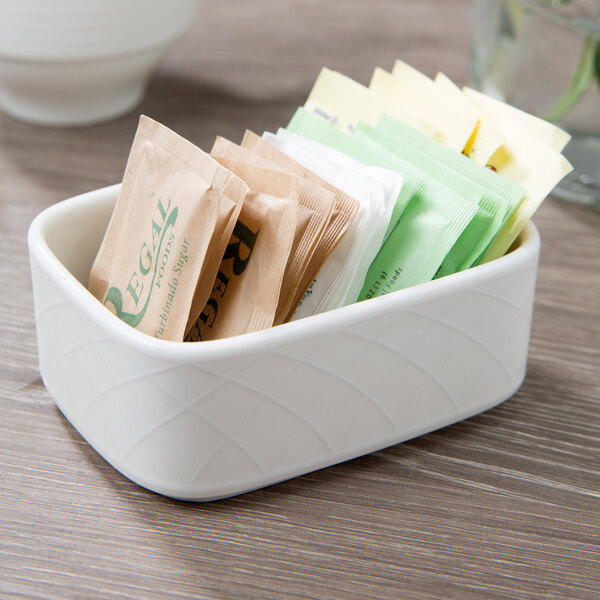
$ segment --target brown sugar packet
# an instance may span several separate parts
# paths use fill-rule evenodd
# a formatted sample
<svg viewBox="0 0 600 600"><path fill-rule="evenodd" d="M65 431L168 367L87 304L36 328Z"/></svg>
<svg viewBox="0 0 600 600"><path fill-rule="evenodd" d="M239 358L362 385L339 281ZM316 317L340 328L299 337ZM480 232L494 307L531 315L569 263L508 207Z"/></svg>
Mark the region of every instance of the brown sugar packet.
<svg viewBox="0 0 600 600"><path fill-rule="evenodd" d="M336 188L317 175L283 153L251 131L246 130L241 146L248 148L254 152L292 172L321 186L335 194L336 198L335 206L328 224L318 244L303 276L292 303L290 310L286 316L284 322L290 319L305 292L313 281L324 263L331 254L353 221L359 206L359 202L347 194Z"/></svg>
<svg viewBox="0 0 600 600"><path fill-rule="evenodd" d="M195 323L186 336L185 341L204 341L233 336L260 330L272 326L284 274L294 237L298 210L298 191L297 178L291 175L219 157L219 162L245 181L250 188L221 262L209 300Z"/></svg>
<svg viewBox="0 0 600 600"><path fill-rule="evenodd" d="M215 232L223 229L219 205L231 203L240 208L248 189L245 183L227 170L201 150L167 128L142 115L131 149L120 194L98 253L91 270L89 288L92 294L121 319L138 330L161 339L179 341L183 338L190 308L210 242Z"/></svg>
<svg viewBox="0 0 600 600"><path fill-rule="evenodd" d="M335 202L335 194L314 183L295 175L298 185L298 216L294 238L284 275L283 281L273 325L278 325L282 323L290 310L294 297L311 258L320 239L329 221ZM221 157L277 171L288 173L284 168L247 149L219 136L215 141L211 153L215 157Z"/></svg>
<svg viewBox="0 0 600 600"><path fill-rule="evenodd" d="M215 178L212 188L216 193L222 188L226 193L221 193L217 223L210 241L207 253L198 280L194 297L189 312L185 329L186 334L196 321L209 298L223 255L241 211L248 187L239 177L232 177L230 172L223 167Z"/></svg>

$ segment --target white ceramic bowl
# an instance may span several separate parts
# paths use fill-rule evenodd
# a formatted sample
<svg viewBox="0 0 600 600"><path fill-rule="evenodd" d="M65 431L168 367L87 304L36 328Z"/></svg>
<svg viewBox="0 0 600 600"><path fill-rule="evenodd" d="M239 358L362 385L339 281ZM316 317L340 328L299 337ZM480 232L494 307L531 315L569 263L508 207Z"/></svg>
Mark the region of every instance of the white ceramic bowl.
<svg viewBox="0 0 600 600"><path fill-rule="evenodd" d="M138 484L165 495L187 500L209 500L238 494L389 446L479 413L509 398L519 387L525 375L539 248L538 231L530 224L520 237L519 246L505 257L458 274L347 307L244 336L194 344L161 341L141 333L120 321L86 290L88 275L118 194L119 185L75 197L48 208L30 226L29 239L41 376L58 407L87 441L114 467Z"/></svg>
<svg viewBox="0 0 600 600"><path fill-rule="evenodd" d="M58 126L65 125L85 125L110 119L130 110L141 100L150 74L169 46L190 25L198 0L19 0L0 0L0 107L9 114L19 119L38 124Z"/></svg>

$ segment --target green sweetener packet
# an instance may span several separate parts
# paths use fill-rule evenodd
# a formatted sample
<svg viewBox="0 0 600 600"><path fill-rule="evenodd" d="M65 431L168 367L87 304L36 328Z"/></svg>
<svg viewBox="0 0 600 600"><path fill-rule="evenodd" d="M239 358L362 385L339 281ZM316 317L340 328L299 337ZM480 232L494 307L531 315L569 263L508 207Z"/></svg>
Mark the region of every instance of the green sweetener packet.
<svg viewBox="0 0 600 600"><path fill-rule="evenodd" d="M427 186L428 189L419 190L411 200L405 211L369 268L358 301L372 298L432 280L446 254L469 222L474 212L470 203L464 203L457 207L450 198L447 203L442 196L445 192L442 185L436 190L435 186Z"/></svg>
<svg viewBox="0 0 600 600"><path fill-rule="evenodd" d="M446 275L469 268L485 249L499 230L507 203L501 198L495 200L484 195L482 190L472 185L470 181L461 180L457 173L429 158L427 154L420 151L418 146L410 144L395 134L373 128L363 123L358 123L358 131L405 159L437 179L474 204L476 212L468 225L459 237L445 258L436 275L438 277Z"/></svg>
<svg viewBox="0 0 600 600"><path fill-rule="evenodd" d="M352 138L343 134L319 117L300 108L288 126L288 130L341 151L366 164L374 164L403 173L406 181L416 182L410 199L370 267L358 300L364 300L431 280L437 272L445 257L477 212L477 205L472 201L461 196L407 160L397 155L362 132L357 130Z"/></svg>
<svg viewBox="0 0 600 600"><path fill-rule="evenodd" d="M403 168L420 181L416 191L392 232L369 268L364 284L358 299L360 301L416 285L433 279L446 257L477 213L477 204L452 190L432 176L407 161ZM359 130L354 133L354 139L372 151L383 147L374 140Z"/></svg>
<svg viewBox="0 0 600 600"><path fill-rule="evenodd" d="M333 148L347 155L364 164L376 166L402 173L404 177L404 181L400 193L394 206L388 227L384 237L384 244L416 190L418 185L418 179L402 171L402 166L392 153L388 151L380 152L373 152L364 148L353 139L332 126L322 118L300 107L296 112L286 129L291 132Z"/></svg>
<svg viewBox="0 0 600 600"><path fill-rule="evenodd" d="M439 271L437 277L460 271L480 263L491 245L505 224L518 207L526 193L524 188L465 156L424 135L390 116L383 115L374 129L368 132L378 141L398 154L406 157L431 174L435 174L454 190L468 197L478 197L479 212L446 258Z"/></svg>

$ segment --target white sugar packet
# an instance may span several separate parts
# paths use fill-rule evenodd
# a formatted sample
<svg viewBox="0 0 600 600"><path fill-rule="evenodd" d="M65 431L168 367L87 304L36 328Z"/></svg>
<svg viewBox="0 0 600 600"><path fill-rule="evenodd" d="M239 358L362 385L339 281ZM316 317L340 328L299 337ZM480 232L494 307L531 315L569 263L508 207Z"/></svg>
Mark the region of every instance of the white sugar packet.
<svg viewBox="0 0 600 600"><path fill-rule="evenodd" d="M334 309L355 302L362 287L367 270L380 248L402 184L402 175L376 167L368 167L335 150L280 129L276 135L265 133L262 138L336 187L358 200L360 207L352 224L337 247L321 268L317 277L306 292L292 319L293 320Z"/></svg>
<svg viewBox="0 0 600 600"><path fill-rule="evenodd" d="M396 223L390 224L389 220L392 216L394 208L397 202L405 180L401 173L373 165L367 165L335 149L289 131L283 128L279 128L275 137L285 142L289 142L302 149L307 153L320 157L321 159L357 173L361 173L371 177L378 181L384 186L386 211L384 218L388 218L388 231Z"/></svg>

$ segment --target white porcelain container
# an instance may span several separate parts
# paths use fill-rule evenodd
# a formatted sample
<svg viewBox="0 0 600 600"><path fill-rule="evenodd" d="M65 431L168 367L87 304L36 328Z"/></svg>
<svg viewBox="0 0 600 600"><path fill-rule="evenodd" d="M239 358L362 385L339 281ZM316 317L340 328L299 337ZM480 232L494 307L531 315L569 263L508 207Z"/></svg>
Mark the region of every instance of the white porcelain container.
<svg viewBox="0 0 600 600"><path fill-rule="evenodd" d="M19 119L33 123L54 126L91 124L110 119L131 110L142 98L150 74L173 41L182 34L193 18L198 0L24 0L0 0L0 107L7 113Z"/></svg>
<svg viewBox="0 0 600 600"><path fill-rule="evenodd" d="M140 333L117 319L86 290L89 272L118 194L118 185L66 200L45 210L31 223L29 241L41 375L56 404L81 435L113 466L136 483L161 494L187 500L210 500L242 493L392 445L479 413L509 398L519 387L525 375L540 239L534 225L528 225L514 251L496 261L445 278L340 309L259 332L228 339L192 344L161 341Z"/></svg>

